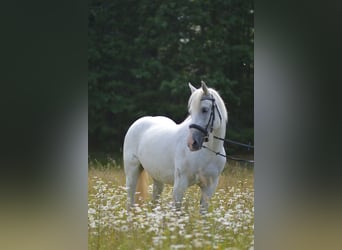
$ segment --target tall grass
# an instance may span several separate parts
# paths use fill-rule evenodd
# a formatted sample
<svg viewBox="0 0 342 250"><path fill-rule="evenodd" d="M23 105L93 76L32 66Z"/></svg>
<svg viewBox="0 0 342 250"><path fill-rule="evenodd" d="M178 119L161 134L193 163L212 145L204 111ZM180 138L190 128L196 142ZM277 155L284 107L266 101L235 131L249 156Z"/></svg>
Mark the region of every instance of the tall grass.
<svg viewBox="0 0 342 250"><path fill-rule="evenodd" d="M125 178L123 170L114 162L109 163L104 165L98 162L89 163L88 187L88 241L89 249L253 249L254 241L254 187L253 169L234 165L227 165L225 170L221 176L217 190L211 201L209 212L204 216L199 214L200 189L196 186L190 187L185 194L182 211L175 211L172 205L172 187L166 185L159 203L154 205L149 201L145 201L142 205L136 206L130 212L126 212L126 201ZM152 193L152 185L149 185L149 192Z"/></svg>

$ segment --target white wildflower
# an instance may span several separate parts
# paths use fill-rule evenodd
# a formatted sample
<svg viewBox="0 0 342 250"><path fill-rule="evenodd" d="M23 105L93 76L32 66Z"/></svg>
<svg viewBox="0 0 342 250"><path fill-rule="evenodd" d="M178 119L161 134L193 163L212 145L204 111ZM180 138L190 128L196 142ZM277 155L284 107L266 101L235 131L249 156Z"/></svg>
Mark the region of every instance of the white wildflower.
<svg viewBox="0 0 342 250"><path fill-rule="evenodd" d="M175 245L170 245L170 249L173 250L182 249L186 248L186 245L182 244L179 244Z"/></svg>

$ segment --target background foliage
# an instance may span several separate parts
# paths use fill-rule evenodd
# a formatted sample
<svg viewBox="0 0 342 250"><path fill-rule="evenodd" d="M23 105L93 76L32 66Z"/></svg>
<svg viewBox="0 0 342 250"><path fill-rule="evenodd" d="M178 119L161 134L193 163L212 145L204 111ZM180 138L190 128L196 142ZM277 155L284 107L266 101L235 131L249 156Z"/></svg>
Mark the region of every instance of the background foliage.
<svg viewBox="0 0 342 250"><path fill-rule="evenodd" d="M191 1L177 0L165 1L129 0L125 1L109 0L91 0L89 15L88 59L89 117L89 151L120 153L125 133L132 122L143 115L165 115L179 123L187 117L187 102L190 92L186 83L191 82L198 88L201 79L210 87L217 89L225 101L229 113L228 138L253 143L253 102L253 73L254 69L253 60L254 33L253 24L254 5L252 0L225 0Z"/></svg>

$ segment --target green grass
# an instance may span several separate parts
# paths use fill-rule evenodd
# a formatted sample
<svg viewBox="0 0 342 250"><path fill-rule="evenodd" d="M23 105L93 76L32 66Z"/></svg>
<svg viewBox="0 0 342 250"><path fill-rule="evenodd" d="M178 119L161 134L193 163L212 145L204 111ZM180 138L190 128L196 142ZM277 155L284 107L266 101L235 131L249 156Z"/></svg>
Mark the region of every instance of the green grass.
<svg viewBox="0 0 342 250"><path fill-rule="evenodd" d="M182 211L178 212L172 208L172 186L166 185L159 204L153 206L149 200L136 207L129 214L126 210L125 176L123 170L118 167L115 162L110 162L104 165L98 162L89 163L88 186L88 241L89 249L211 249L253 249L254 243L254 181L252 168L241 167L237 165L227 165L225 170L220 177L220 181L215 194L212 198L208 214L204 216L199 214L199 205L200 191L197 186L190 187L185 194ZM152 192L151 184L148 191Z"/></svg>

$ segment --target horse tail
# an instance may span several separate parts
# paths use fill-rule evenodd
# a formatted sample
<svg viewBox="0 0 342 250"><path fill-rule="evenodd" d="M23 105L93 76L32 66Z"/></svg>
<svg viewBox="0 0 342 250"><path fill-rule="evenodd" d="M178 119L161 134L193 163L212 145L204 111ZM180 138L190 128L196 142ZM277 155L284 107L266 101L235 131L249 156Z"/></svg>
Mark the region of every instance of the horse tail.
<svg viewBox="0 0 342 250"><path fill-rule="evenodd" d="M138 178L137 187L136 191L138 192L138 203L140 203L145 200L147 199L148 193L148 173L144 170L142 170Z"/></svg>

